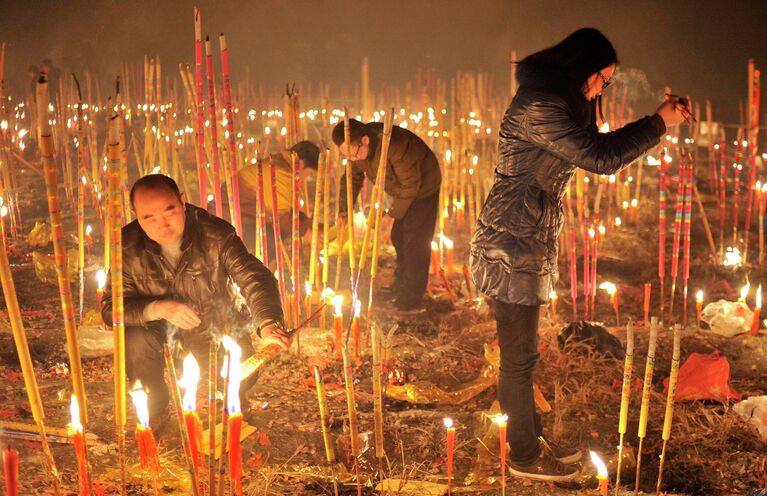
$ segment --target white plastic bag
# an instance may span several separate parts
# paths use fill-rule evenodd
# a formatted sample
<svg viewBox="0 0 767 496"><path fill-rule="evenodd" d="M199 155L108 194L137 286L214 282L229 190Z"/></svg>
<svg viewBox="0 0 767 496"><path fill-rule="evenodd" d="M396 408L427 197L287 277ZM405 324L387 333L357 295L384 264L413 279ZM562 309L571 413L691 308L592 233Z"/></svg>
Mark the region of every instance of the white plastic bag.
<svg viewBox="0 0 767 496"><path fill-rule="evenodd" d="M763 441L767 441L767 396L755 396L739 402L732 407L733 411L754 425L755 425Z"/></svg>
<svg viewBox="0 0 767 496"><path fill-rule="evenodd" d="M706 305L701 314L701 320L705 322L709 325L711 332L725 336L730 337L750 331L751 323L753 316L752 310L743 302L735 302L724 300L720 300Z"/></svg>

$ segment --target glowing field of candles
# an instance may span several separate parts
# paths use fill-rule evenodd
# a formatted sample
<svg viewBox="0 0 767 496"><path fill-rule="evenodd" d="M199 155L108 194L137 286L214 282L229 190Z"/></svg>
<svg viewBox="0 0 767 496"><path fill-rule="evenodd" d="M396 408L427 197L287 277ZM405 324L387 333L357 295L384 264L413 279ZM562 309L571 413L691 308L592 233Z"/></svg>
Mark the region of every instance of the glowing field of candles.
<svg viewBox="0 0 767 496"><path fill-rule="evenodd" d="M354 70L346 82L293 75L275 87L244 66L252 47L219 13L226 8L204 3L175 13L184 23L181 64L148 51L139 58L111 53L109 78L79 62L36 71L29 86L15 84L24 68L15 40L0 36L0 336L0 436L5 494L187 494L211 496L261 494L476 494L499 495L745 494L767 488L765 420L739 401L766 398L767 320L762 309L762 288L766 282L764 234L767 182L766 118L761 94L760 52L743 53L730 100L692 93L688 121L665 130L658 144L613 175L575 168L560 197L516 191L539 225L551 221L559 236L516 238L519 244L546 244L557 256L558 280L538 289L540 305L532 402L541 419L544 451L571 445L582 450L577 475L567 484L522 479L512 458L515 421L497 402L501 355L492 300L478 291L472 239L479 225L525 233L527 219L494 219L483 209L496 181L503 117L519 86L514 64L534 47L503 48L502 74L478 66L447 71L440 67L410 66L400 79L386 77L375 48L335 54ZM159 304L184 290L177 278L132 273L130 223L138 216L130 185L153 173L170 177L178 184L186 217L195 206L231 224L212 267L184 258L191 234L185 231L173 252L147 238L146 251L157 250L157 264L203 281L220 269L231 309L212 296L199 298L211 307L188 305L200 325L176 324ZM408 226L394 217L398 205L428 201L391 194L402 178L392 164L404 154L396 140L403 129L413 132L434 152L442 178L434 197L434 235L416 247L403 241ZM608 139L673 93L655 81L642 86L631 65L638 56L627 49L627 61L604 86L594 140ZM404 259L418 248L426 275L424 305L403 306ZM137 328L143 326L155 383L131 379ZM252 314L271 287L285 322ZM376 142L354 140L354 120L377 124ZM355 176L365 146L377 149L373 174ZM264 264L264 280L232 275L254 258ZM136 304L135 287L154 284L170 289ZM507 257L498 263L524 274L509 284L526 284L525 261ZM319 147L314 166L296 147L307 140ZM150 334L154 320L162 322L162 333ZM502 239L493 250L510 253Z"/></svg>

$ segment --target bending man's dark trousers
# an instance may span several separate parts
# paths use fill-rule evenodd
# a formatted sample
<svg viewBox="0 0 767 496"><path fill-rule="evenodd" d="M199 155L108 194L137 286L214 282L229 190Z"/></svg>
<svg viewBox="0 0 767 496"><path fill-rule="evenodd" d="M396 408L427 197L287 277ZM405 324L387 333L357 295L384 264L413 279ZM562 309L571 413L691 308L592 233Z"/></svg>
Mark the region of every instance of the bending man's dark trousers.
<svg viewBox="0 0 767 496"><path fill-rule="evenodd" d="M510 456L513 461L519 463L528 463L534 461L540 453L540 449L537 437L542 434L540 417L536 410L533 391L533 370L539 358L538 345L539 306L530 306L506 303L493 300L500 350L500 366L498 388L498 397L501 410L509 416L507 438L511 448Z"/></svg>
<svg viewBox="0 0 767 496"><path fill-rule="evenodd" d="M408 302L420 303L427 286L429 273L432 241L439 208L439 193L429 197L413 201L403 217L394 221L391 232L391 239L396 251L397 265L395 270L396 284L402 299Z"/></svg>

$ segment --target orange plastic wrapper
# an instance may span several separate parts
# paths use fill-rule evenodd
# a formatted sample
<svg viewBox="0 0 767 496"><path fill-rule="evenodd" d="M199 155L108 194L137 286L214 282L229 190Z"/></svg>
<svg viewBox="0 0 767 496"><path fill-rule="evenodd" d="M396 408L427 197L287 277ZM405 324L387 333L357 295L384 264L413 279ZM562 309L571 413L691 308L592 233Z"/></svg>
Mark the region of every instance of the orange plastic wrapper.
<svg viewBox="0 0 767 496"><path fill-rule="evenodd" d="M701 400L711 400L721 402L739 401L742 396L729 386L730 366L726 358L717 354L708 354L692 353L679 369L674 399L678 402ZM664 379L664 390L668 389L668 379Z"/></svg>
<svg viewBox="0 0 767 496"><path fill-rule="evenodd" d="M388 385L385 390L387 397L401 401L405 401L416 404L462 405L497 383L500 360L500 350L496 342L484 345L484 356L488 363L477 378L458 389L453 391L447 391L428 381L415 381L402 385ZM542 413L548 413L553 410L538 386L534 384L534 396L536 405Z"/></svg>
<svg viewBox="0 0 767 496"><path fill-rule="evenodd" d="M52 239L52 234L50 224L43 222L36 221L34 226L27 236L27 242L30 247L44 247L51 243Z"/></svg>
<svg viewBox="0 0 767 496"><path fill-rule="evenodd" d="M454 391L447 391L428 381L415 381L402 385L388 385L384 390L387 397L416 404L429 404L458 405L466 403L493 385L497 383L497 372L500 362L500 353L497 346L484 345L484 355L488 363L477 378Z"/></svg>

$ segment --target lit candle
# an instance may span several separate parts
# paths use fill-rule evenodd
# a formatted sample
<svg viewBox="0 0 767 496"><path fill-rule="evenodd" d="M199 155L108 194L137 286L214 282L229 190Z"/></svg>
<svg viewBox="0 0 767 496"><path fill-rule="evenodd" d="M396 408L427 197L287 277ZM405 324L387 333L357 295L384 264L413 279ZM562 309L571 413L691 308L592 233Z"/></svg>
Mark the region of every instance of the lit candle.
<svg viewBox="0 0 767 496"><path fill-rule="evenodd" d="M438 245L435 241L431 241L431 261L432 273L434 276L438 276L440 258L439 256Z"/></svg>
<svg viewBox="0 0 767 496"><path fill-rule="evenodd" d="M68 427L68 432L74 446L76 457L80 486L80 494L86 496L90 494L89 480L88 477L85 439L83 429L80 419L80 410L76 395L72 394L71 398L70 409L71 421Z"/></svg>
<svg viewBox="0 0 767 496"><path fill-rule="evenodd" d="M754 310L752 322L751 327L751 332L750 332L752 336L757 335L759 330L760 324L761 296L761 285L759 285L756 292L756 306Z"/></svg>
<svg viewBox="0 0 767 496"><path fill-rule="evenodd" d="M226 335L222 343L225 350L229 352L227 378L228 383L227 396L228 426L229 470L229 477L232 488L241 496L243 492L241 481L242 473L242 463L240 438L243 418L241 411L240 398L240 384L241 372L240 368L241 350L240 346Z"/></svg>
<svg viewBox="0 0 767 496"><path fill-rule="evenodd" d="M696 310L697 324L699 330L700 328L701 316L702 312L702 308L704 295L702 290L698 290L696 294Z"/></svg>
<svg viewBox="0 0 767 496"><path fill-rule="evenodd" d="M149 423L148 400L147 394L140 381L137 381L130 393L136 412L137 419L136 438L139 450L140 460L140 464L142 468L148 469L156 475L160 470L159 459L155 440Z"/></svg>
<svg viewBox="0 0 767 496"><path fill-rule="evenodd" d="M499 430L500 458L501 480L502 494L505 495L506 485L505 471L506 465L506 433L508 416L504 414L493 418L493 422L498 426Z"/></svg>
<svg viewBox="0 0 767 496"><path fill-rule="evenodd" d="M646 327L649 325L649 316L651 297L652 286L651 283L644 283L644 308L643 306L644 313L644 323Z"/></svg>
<svg viewBox="0 0 767 496"><path fill-rule="evenodd" d="M335 342L335 352L336 358L342 358L342 353L343 345L342 341L343 331L343 310L342 308L344 299L342 295L335 295L332 299L334 307L334 320Z"/></svg>
<svg viewBox="0 0 767 496"><path fill-rule="evenodd" d="M312 286L310 282L306 280L305 285L305 314L307 318L311 316L312 300L311 301L312 293Z"/></svg>
<svg viewBox="0 0 767 496"><path fill-rule="evenodd" d="M195 473L198 473L200 447L202 444L202 424L196 411L197 389L200 376L200 371L199 364L190 352L184 359L183 364L183 375L178 381L178 385L184 392L182 403L183 415L188 434Z"/></svg>
<svg viewBox="0 0 767 496"><path fill-rule="evenodd" d="M450 276L453 274L453 252L454 244L452 240L446 237L443 237L443 241L446 249L446 255L447 275Z"/></svg>
<svg viewBox="0 0 767 496"><path fill-rule="evenodd" d="M635 198L633 198L630 203L630 209L631 207L630 214L632 223L636 224L637 222L637 214L638 200Z"/></svg>
<svg viewBox="0 0 767 496"><path fill-rule="evenodd" d="M333 289L327 287L322 290L321 297L321 301L325 303L331 302L333 297L335 294ZM326 325L325 317L326 319L326 312L324 308L320 315L320 329L325 329Z"/></svg>
<svg viewBox="0 0 767 496"><path fill-rule="evenodd" d="M591 460L593 464L597 470L597 478L599 486L598 487L600 496L607 496L608 492L608 474L607 467L595 451L590 451Z"/></svg>
<svg viewBox="0 0 767 496"><path fill-rule="evenodd" d="M3 461L5 481L6 495L11 496L18 496L18 470L19 462L18 451L11 449L6 449L3 453Z"/></svg>
<svg viewBox="0 0 767 496"><path fill-rule="evenodd" d="M360 318L361 302L357 299L355 299L354 304L354 310L352 320L352 334L355 360L358 364L361 360L360 347Z"/></svg>
<svg viewBox="0 0 767 496"><path fill-rule="evenodd" d="M93 240L91 235L92 231L92 226L89 224L85 226L85 236L86 246L88 250L88 254L90 254L90 248L91 250L93 244Z"/></svg>
<svg viewBox="0 0 767 496"><path fill-rule="evenodd" d="M97 298L99 309L100 310L102 302L104 290L106 283L107 277L106 273L103 269L99 269L96 274L97 286Z"/></svg>
<svg viewBox="0 0 767 496"><path fill-rule="evenodd" d="M741 288L740 295L738 302L745 304L747 296L750 290L750 283L747 282L746 285Z"/></svg>
<svg viewBox="0 0 767 496"><path fill-rule="evenodd" d="M610 297L610 301L613 307L616 317L616 325L620 325L619 322L619 310L617 296L617 288L614 283L608 282L603 282L599 287L607 292Z"/></svg>
<svg viewBox="0 0 767 496"><path fill-rule="evenodd" d="M551 304L551 316L552 320L555 319L556 313L556 309L558 297L557 292L553 290L549 292L549 296Z"/></svg>
<svg viewBox="0 0 767 496"><path fill-rule="evenodd" d="M452 481L453 459L455 436L455 428L453 425L453 420L450 418L444 418L443 421L447 434L447 475L448 495L452 495Z"/></svg>

